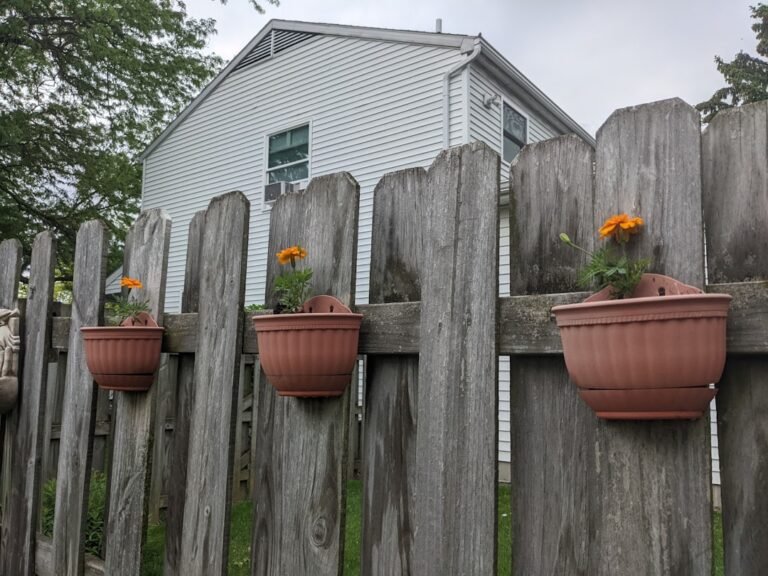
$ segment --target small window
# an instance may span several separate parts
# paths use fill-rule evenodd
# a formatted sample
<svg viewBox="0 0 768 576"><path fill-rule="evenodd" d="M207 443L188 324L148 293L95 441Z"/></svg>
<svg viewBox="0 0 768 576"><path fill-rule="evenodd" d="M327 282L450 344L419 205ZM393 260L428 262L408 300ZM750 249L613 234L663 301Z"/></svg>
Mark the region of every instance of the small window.
<svg viewBox="0 0 768 576"><path fill-rule="evenodd" d="M281 181L290 182L305 180L309 177L309 124L269 136L268 141L268 160L267 164L268 184Z"/></svg>
<svg viewBox="0 0 768 576"><path fill-rule="evenodd" d="M527 142L527 119L519 112L506 104L503 105L503 157L505 162L511 162L517 155Z"/></svg>

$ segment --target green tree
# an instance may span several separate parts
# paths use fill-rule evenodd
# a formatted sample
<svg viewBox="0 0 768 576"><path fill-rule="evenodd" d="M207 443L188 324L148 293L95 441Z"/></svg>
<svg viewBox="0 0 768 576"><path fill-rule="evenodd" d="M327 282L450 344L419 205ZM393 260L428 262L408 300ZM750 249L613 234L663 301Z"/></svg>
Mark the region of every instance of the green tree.
<svg viewBox="0 0 768 576"><path fill-rule="evenodd" d="M704 122L708 123L721 110L748 103L768 99L768 5L761 3L755 7L751 7L751 16L756 22L752 25L752 29L756 34L758 43L757 48L757 56L752 56L744 52L739 52L731 62L726 62L720 57L716 55L715 60L718 71L722 73L728 85L716 91L710 99L697 105L697 109L702 113Z"/></svg>
<svg viewBox="0 0 768 576"><path fill-rule="evenodd" d="M215 20L191 18L181 0L2 0L0 7L0 240L15 237L23 242L27 258L35 234L43 228L53 229L59 239L59 276L64 279L71 277L75 238L79 225L87 219L102 218L114 236L109 262L112 268L120 263L119 250L126 230L138 210L141 192L141 167L136 157L214 75L224 61L206 50L207 41L215 31ZM248 0L261 13L261 7L253 0Z"/></svg>

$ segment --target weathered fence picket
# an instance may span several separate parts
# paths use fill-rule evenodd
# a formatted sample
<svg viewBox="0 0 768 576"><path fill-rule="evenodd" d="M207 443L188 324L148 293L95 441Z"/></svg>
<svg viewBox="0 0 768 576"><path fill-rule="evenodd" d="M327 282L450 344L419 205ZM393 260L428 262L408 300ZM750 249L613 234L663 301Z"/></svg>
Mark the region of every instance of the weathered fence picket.
<svg viewBox="0 0 768 576"><path fill-rule="evenodd" d="M156 390L155 386L148 392L115 392L114 428L106 532L105 571L111 576L126 576L139 574L144 532L146 525L147 473L152 443L152 425L153 403ZM150 313L161 326L165 300L166 271L172 221L165 211L156 209L142 212L126 238L123 270L127 276L138 279L144 284L141 296L147 302ZM132 291L130 298L138 297Z"/></svg>
<svg viewBox="0 0 768 576"><path fill-rule="evenodd" d="M255 473L252 558L252 574L260 576L280 576L284 574L312 574L318 576L334 576L340 573L344 547L345 491L347 434L349 402L348 391L342 397L321 399L280 398L262 373L256 398L254 431L258 436ZM349 306L354 303L359 187L349 174L341 173L314 179L303 193L283 195L272 207L267 268L267 285L271 286L279 271L274 255L280 249L298 244L308 249L304 264L313 269L312 288L315 294L332 294ZM269 293L267 303L274 303L273 295Z"/></svg>
<svg viewBox="0 0 768 576"><path fill-rule="evenodd" d="M182 354L177 357L177 375L172 449L169 461L169 477L173 480L168 484L164 570L164 576L175 576L179 574L187 473L190 426L194 401L194 376L195 358L194 354ZM194 214L189 226L184 286L181 307L182 313L195 313L199 312L200 276L202 261L203 238L205 229L205 210Z"/></svg>
<svg viewBox="0 0 768 576"><path fill-rule="evenodd" d="M514 361L511 377L514 564L515 574L549 573L628 574L703 574L711 568L709 430L706 418L695 422L602 422L578 399L574 385L569 382L561 359L531 359ZM589 222L594 233L605 216L626 210L646 218L646 227L638 242L646 254L653 254L653 268L686 282L703 286L699 128L697 112L677 99L616 111L598 132L596 159L596 185L593 193L587 176L592 168L589 155L582 145L564 140L541 144L524 151L512 170L518 230L545 243L559 243L552 224L564 232L577 225L583 205L596 207L584 230L579 230L574 241L588 244ZM526 270L540 262L542 278L535 286L544 291L566 288L572 281L573 254L560 262L541 262L539 246L522 243L511 246L511 267ZM566 178L549 179L538 175L537 171L552 171ZM556 181L582 184L572 188L561 188ZM539 197L537 205L526 204L525 198ZM543 277L551 268L553 277Z"/></svg>
<svg viewBox="0 0 768 576"><path fill-rule="evenodd" d="M189 439L185 505L183 516L179 573L191 576L226 575L228 568L231 478L233 463L234 430L241 344L250 203L242 193L235 192L212 199L206 212L200 260L198 342L195 358Z"/></svg>
<svg viewBox="0 0 768 576"><path fill-rule="evenodd" d="M368 358L362 452L363 480L362 573L372 576L382 575L409 576L412 572L416 515L416 445L418 386L418 355L374 356ZM423 252L423 212L428 173L422 169L410 169L384 176L374 191L374 201L369 301L374 304L421 300L421 272Z"/></svg>
<svg viewBox="0 0 768 576"><path fill-rule="evenodd" d="M593 574L589 569L588 499L590 488L587 472L596 423L594 416L581 400L570 382L561 356L524 355L514 357L510 364L511 494L513 535L512 552L515 574ZM510 176L510 273L511 295L573 291L576 287L576 271L585 261L581 252L571 249L558 240L559 232L567 231L574 242L588 250L593 247L592 208L594 200L593 173L594 150L582 140L567 135L523 148L513 163ZM527 296L529 312L549 324L551 302L533 301ZM537 331L519 322L517 332L536 335Z"/></svg>
<svg viewBox="0 0 768 576"><path fill-rule="evenodd" d="M603 552L598 569L602 573L669 573L694 576L709 572L712 563L710 429L706 417L692 422L666 422L624 423L617 426L601 426L600 451L611 456L607 467L603 461L595 485L599 498L599 550ZM635 253L653 259L653 270L692 285L704 286L704 278L700 140L700 117L696 110L678 98L616 111L597 134L594 230L607 215L627 210L642 215L646 223L634 246Z"/></svg>
<svg viewBox="0 0 768 576"><path fill-rule="evenodd" d="M632 250L653 257L653 269L704 286L704 224L710 281L707 290L733 294L727 337L728 362L718 397L726 576L756 576L768 572L768 502L763 481L768 473L768 332L768 255L768 103L751 105L718 115L702 136L696 111L676 99L616 111L598 132L597 150L573 135L526 146L511 166L510 297L498 297L499 157L481 142L442 152L429 170L411 169L384 176L374 192L370 304L356 307L364 316L358 353L368 355L364 397L362 574L417 576L465 574L491 576L496 570L497 356L511 354L512 543L515 574L696 576L709 573L712 557L709 424L705 418L692 422L608 422L597 419L569 380L551 307L584 299L576 289L576 271L586 258L557 240L561 231L589 250L599 245L595 230L604 217L621 210L644 216L647 225ZM165 328L163 380L147 393L98 394L85 364L80 328L102 321L108 237L99 221L84 224L77 235L73 307L65 318L50 304L55 250L50 232L39 235L33 252L22 332L21 401L0 427L3 496L0 573L30 576L139 576L148 502L156 512L167 483L165 576L227 574L231 499L247 480L254 500L250 574L257 576L339 576L343 567L350 426L357 426L352 393L333 399L280 398L259 370L257 341L249 313L243 312L250 203L241 192L216 197L190 224L182 314L163 314L170 220L159 209L142 214L128 236L124 271L143 280L152 311ZM305 264L314 269L313 290L354 303L360 190L348 173L316 177L303 193L283 195L272 207L266 285L279 273L274 252L297 243L309 250ZM83 553L90 475L96 458L110 462L104 560ZM16 307L22 255L18 241L0 242L0 307ZM39 489L57 460L56 505L52 540L37 533ZM52 349L60 355L58 365L48 365ZM250 427L236 431L243 411ZM111 441L94 446L96 433Z"/></svg>
<svg viewBox="0 0 768 576"><path fill-rule="evenodd" d="M80 327L102 325L108 239L104 225L96 220L82 224L77 234L74 267L72 314L68 332L67 374L65 388L57 478L51 569L48 573L65 576L79 576L84 571L84 536L86 511L90 486L91 460L96 404L96 387L86 364Z"/></svg>
<svg viewBox="0 0 768 576"><path fill-rule="evenodd" d="M53 297L54 269L56 261L56 244L51 232L46 231L37 235L33 244L25 320L23 350L24 355L23 372L19 381L20 390L17 414L10 473L10 500L2 530L3 552L0 564L0 573L22 576L35 576L35 537L40 496L41 460L48 363L48 350L50 338L50 318Z"/></svg>
<svg viewBox="0 0 768 576"><path fill-rule="evenodd" d="M484 143L479 142L442 152L429 170L424 205L424 238L422 264L421 347L418 378L418 420L416 450L416 521L414 573L421 576L455 574L491 575L496 573L497 405L497 348L499 156Z"/></svg>
<svg viewBox="0 0 768 576"><path fill-rule="evenodd" d="M768 101L717 114L705 132L702 141L704 212L707 242L708 273L712 282L745 282L768 279L768 133ZM740 356L730 355L719 388L717 403L722 499L725 568L728 575L754 576L768 574L768 499L766 492L768 474L768 356ZM750 297L752 314L762 319L762 335L767 345L768 338L765 321L768 310L756 310L757 299ZM756 294L765 289L765 282L743 285L752 288Z"/></svg>

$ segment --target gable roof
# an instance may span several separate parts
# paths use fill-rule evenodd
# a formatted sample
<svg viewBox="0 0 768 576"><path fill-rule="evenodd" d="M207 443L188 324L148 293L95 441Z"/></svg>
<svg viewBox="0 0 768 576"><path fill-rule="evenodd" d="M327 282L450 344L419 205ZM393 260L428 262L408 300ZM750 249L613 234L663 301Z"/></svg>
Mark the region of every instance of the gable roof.
<svg viewBox="0 0 768 576"><path fill-rule="evenodd" d="M264 27L182 111L149 145L140 156L140 160L147 158L230 74L239 68L270 56L314 35L327 35L393 42L399 42L456 49L468 55L479 41L482 47L481 55L521 88L543 104L544 109L567 128L594 145L594 138L553 102L488 43L479 36L378 28L344 25L280 20L272 19ZM273 31L282 33L270 37Z"/></svg>

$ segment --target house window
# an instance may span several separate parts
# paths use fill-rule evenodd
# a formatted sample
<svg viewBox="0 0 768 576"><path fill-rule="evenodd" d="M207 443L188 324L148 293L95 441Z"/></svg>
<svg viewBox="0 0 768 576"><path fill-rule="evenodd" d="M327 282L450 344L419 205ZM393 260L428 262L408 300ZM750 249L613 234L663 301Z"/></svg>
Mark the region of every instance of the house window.
<svg viewBox="0 0 768 576"><path fill-rule="evenodd" d="M503 109L503 157L505 162L511 162L527 142L527 118L509 105L504 104Z"/></svg>
<svg viewBox="0 0 768 576"><path fill-rule="evenodd" d="M308 179L309 175L309 124L298 127L269 136L268 141L268 158L267 167L268 183L281 182L279 181L294 182Z"/></svg>

